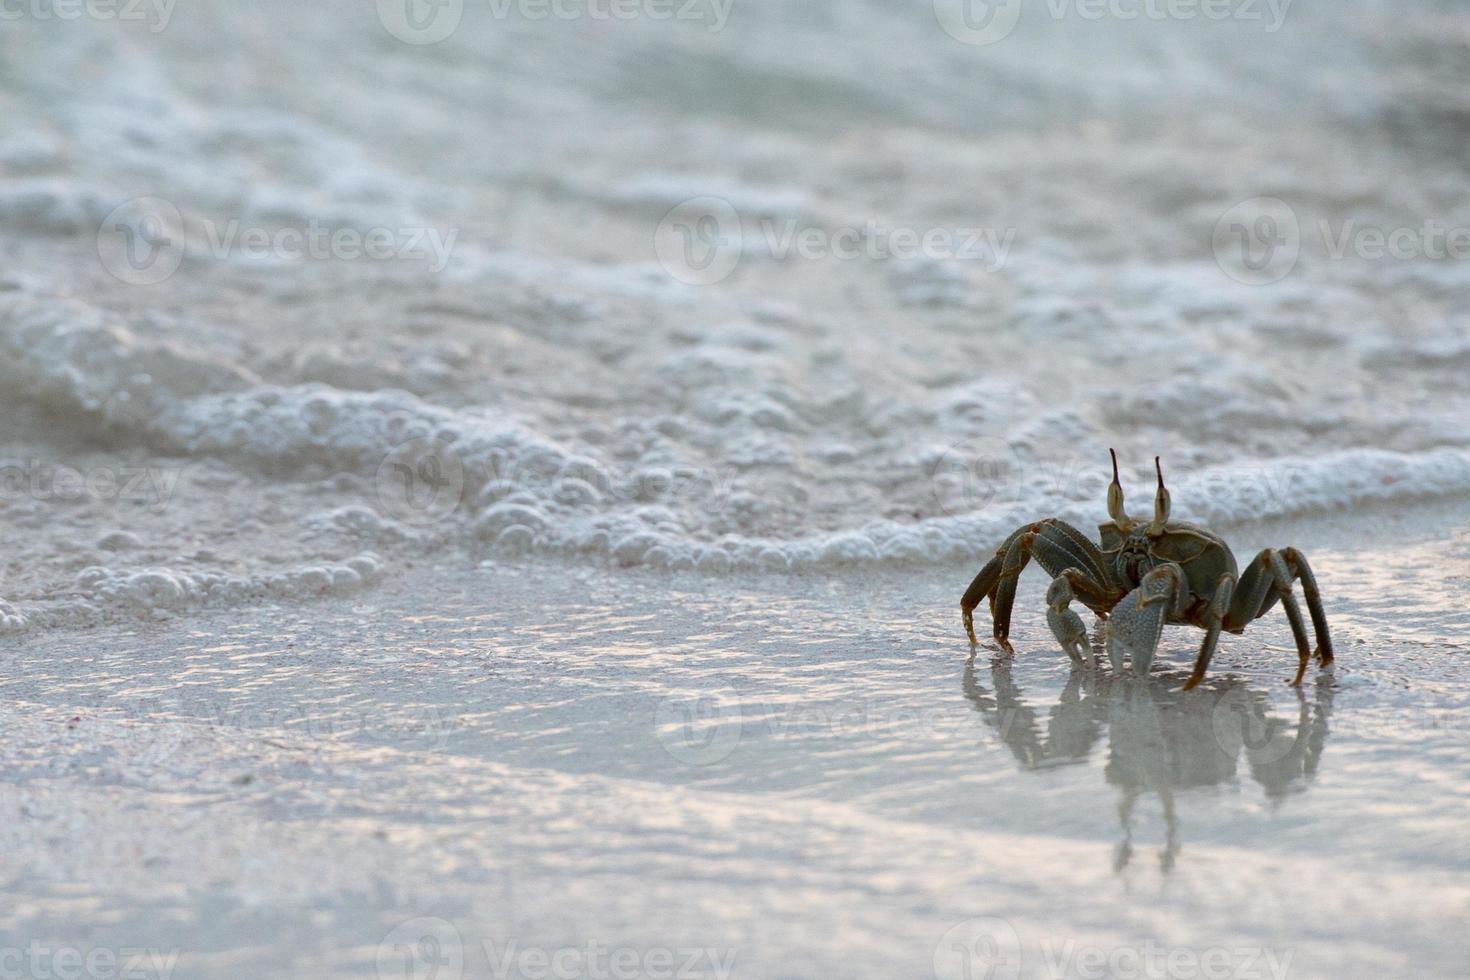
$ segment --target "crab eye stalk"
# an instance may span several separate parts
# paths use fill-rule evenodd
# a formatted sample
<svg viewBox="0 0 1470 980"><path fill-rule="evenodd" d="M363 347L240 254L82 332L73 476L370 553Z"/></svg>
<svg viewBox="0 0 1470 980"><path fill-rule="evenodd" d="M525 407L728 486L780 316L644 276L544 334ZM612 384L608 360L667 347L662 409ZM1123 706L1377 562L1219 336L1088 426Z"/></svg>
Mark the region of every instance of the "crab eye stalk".
<svg viewBox="0 0 1470 980"><path fill-rule="evenodd" d="M1154 534L1162 533L1169 516L1170 508L1170 495L1164 484L1161 467L1160 458L1156 456L1155 460L1158 483L1156 494L1154 519L1149 528L1149 533Z"/></svg>
<svg viewBox="0 0 1470 980"><path fill-rule="evenodd" d="M1112 458L1113 479L1108 489L1108 509L1109 515L1116 525L1126 533L1131 528L1131 523L1125 513L1123 504L1124 498L1119 476L1117 459L1115 450L1110 449L1110 454Z"/></svg>

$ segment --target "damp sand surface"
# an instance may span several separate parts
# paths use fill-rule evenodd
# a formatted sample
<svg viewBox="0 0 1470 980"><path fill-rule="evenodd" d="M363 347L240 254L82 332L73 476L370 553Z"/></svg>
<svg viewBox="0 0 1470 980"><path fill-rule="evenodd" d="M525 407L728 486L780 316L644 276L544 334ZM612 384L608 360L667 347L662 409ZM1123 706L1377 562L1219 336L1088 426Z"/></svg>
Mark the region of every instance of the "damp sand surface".
<svg viewBox="0 0 1470 980"><path fill-rule="evenodd" d="M1463 975L1469 772L1465 610L1470 524L1470 268L1419 232L1466 228L1464 16L1437 2L1294 4L1283 19L1042 17L1037 0L1002 44L966 45L942 28L933 2L740 0L726 22L500 16L483 3L415 4L463 22L437 45L395 38L380 1L173 5L163 18L7 16L0 39L0 976L139 975L455 980L496 976L962 977L1430 977ZM1227 532L1243 562L1263 546L1301 546L1321 577L1341 661L1294 693L1289 630L1278 615L1223 643L1208 687L1180 691L1198 633L1173 629L1148 681L1071 670L1044 628L1039 573L1022 583L1011 659L963 644L956 600L991 548L1020 523L1055 514L1085 526L1102 516L1108 447L1117 447L1131 507L1146 510L1160 454L1180 516ZM723 204L726 277L697 286L669 240L687 203ZM248 246L314 233L388 236L392 259ZM1269 216L1301 240L1268 260L1219 234ZM1420 249L1337 248L1408 233ZM964 250L897 247L935 234ZM169 249L124 252L163 229Z"/></svg>
<svg viewBox="0 0 1470 980"><path fill-rule="evenodd" d="M1045 633L1040 572L1022 580L1011 658L985 644L970 658L955 608L970 566L719 580L537 565L420 567L362 597L304 606L251 606L149 627L66 631L5 640L0 700L8 746L0 776L0 838L4 843L0 947L153 951L138 967L178 977L534 976L542 950L579 976L635 955L638 975L658 975L667 955L704 977L963 977L962 955L1023 977L1096 975L1097 970L1230 968L1237 977L1459 976L1470 896L1470 650L1465 639L1466 510L1445 505L1397 514L1338 515L1288 529L1266 524L1232 536L1240 551L1292 542L1313 557L1335 634L1339 663L1293 691L1290 630L1278 614L1223 642L1207 685L1181 691L1198 632L1172 627L1146 681L1071 667Z"/></svg>

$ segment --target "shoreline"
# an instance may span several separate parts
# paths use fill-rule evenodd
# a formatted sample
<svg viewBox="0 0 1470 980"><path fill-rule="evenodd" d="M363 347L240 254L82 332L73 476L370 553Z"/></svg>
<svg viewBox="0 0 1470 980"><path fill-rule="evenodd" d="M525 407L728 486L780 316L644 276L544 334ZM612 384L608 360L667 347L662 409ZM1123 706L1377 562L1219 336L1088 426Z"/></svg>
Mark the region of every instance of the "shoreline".
<svg viewBox="0 0 1470 980"><path fill-rule="evenodd" d="M998 920L1013 928L1031 977L1069 947L1108 951L1255 949L1289 965L1291 977L1452 974L1470 895L1457 825L1467 788L1450 774L1470 759L1470 733L1445 723L1470 712L1470 657L1434 658L1434 633L1462 621L1456 587L1429 567L1458 546L1427 513L1372 532L1381 547L1354 552L1414 587L1417 629L1398 637L1379 628L1395 616L1342 561L1343 527L1316 526L1293 540L1314 552L1340 652L1336 669L1310 675L1300 697L1283 683L1291 668L1285 619L1271 616L1224 644L1207 683L1188 698L1178 692L1198 631L1172 630L1148 682L1070 669L1041 622L1043 575L1022 578L1012 659L984 647L969 662L950 582L903 574L731 582L716 596L704 580L504 566L449 574L428 568L347 602L236 609L145 628L43 636L3 646L2 703L13 745L0 785L8 846L35 859L8 883L15 911L0 919L0 937L49 936L53 945L177 949L177 975L413 976L378 959L402 929L458 938L463 976L485 975L514 942L516 949L735 950L732 978L796 972L882 977L921 975L950 930ZM1228 720L1244 709L1279 734L1222 755ZM67 926L69 895L90 897L88 933ZM256 939L294 935L288 949ZM72 827L65 845L48 827Z"/></svg>

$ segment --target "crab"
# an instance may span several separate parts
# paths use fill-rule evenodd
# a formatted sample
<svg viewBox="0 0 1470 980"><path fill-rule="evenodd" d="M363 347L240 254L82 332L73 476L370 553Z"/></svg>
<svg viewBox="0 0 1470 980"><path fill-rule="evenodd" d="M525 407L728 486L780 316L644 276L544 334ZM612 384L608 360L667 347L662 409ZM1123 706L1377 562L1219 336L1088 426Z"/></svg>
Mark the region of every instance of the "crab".
<svg viewBox="0 0 1470 980"><path fill-rule="evenodd" d="M1191 625L1206 631L1185 689L1194 689L1204 679L1222 631L1238 634L1280 602L1289 622L1300 661L1292 685L1299 686L1314 656L1324 668L1333 662L1334 654L1317 582L1303 553L1292 547L1262 550L1240 574L1233 553L1221 537L1202 527L1170 519L1170 499L1159 458L1154 457L1158 479L1153 518L1148 522L1125 514L1116 452L1111 450L1113 474L1107 501L1110 520L1099 525L1100 543L1094 544L1075 528L1055 517L1022 526L1010 535L974 579L961 599L963 622L973 650L976 644L972 613L983 597L989 599L995 642L1008 653L1014 653L1008 637L1018 577L1033 557L1053 579L1046 595L1048 625L1063 649L1076 663L1091 663L1091 649L1083 620L1069 605L1074 599L1106 621L1106 647L1114 670L1122 672L1125 655L1137 676L1147 675L1166 624ZM1305 625L1292 587L1299 581L1315 632L1316 649L1309 648Z"/></svg>

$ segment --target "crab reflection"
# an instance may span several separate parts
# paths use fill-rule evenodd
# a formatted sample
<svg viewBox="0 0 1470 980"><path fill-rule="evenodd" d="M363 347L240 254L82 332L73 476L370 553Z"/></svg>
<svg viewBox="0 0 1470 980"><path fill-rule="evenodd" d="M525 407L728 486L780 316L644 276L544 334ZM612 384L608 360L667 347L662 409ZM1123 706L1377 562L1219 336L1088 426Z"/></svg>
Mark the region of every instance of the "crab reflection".
<svg viewBox="0 0 1470 980"><path fill-rule="evenodd" d="M1180 848L1175 793L1237 780L1242 764L1274 805L1307 787L1317 771L1329 730L1333 693L1330 679L1321 679L1310 696L1300 688L1291 689L1296 708L1294 720L1271 714L1272 702L1264 691L1231 677L1213 678L1190 693L1182 690L1190 675L1185 671L1157 672L1145 678L1101 674L1080 666L1073 669L1058 701L1044 712L1027 702L1013 676L1009 657L991 662L989 689L980 681L973 657L967 662L963 680L964 694L1025 772L1085 763L1106 735L1105 780L1119 790L1117 809L1122 835L1115 854L1115 870L1126 868L1132 856L1132 816L1140 799L1151 792L1159 797L1166 827L1166 843L1159 856L1163 871L1172 870Z"/></svg>

